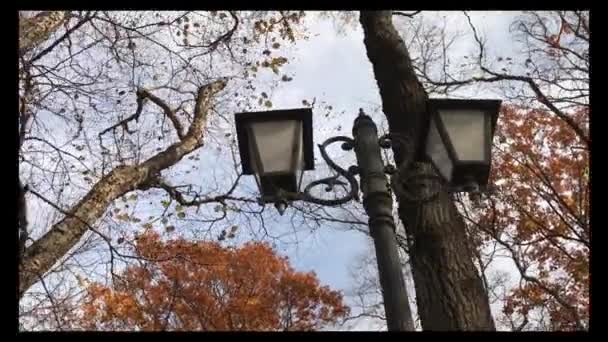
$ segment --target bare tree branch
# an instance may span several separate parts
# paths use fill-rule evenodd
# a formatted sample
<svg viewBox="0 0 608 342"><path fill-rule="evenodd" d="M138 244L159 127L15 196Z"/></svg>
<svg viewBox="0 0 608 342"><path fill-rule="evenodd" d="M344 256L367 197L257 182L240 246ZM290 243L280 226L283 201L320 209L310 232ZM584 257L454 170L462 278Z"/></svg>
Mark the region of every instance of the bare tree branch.
<svg viewBox="0 0 608 342"><path fill-rule="evenodd" d="M233 185L225 194L206 198L199 198L198 194L191 200L186 200L181 192L177 191L177 187L170 185L164 181L159 179L150 183L150 187L157 187L164 190L175 200L182 206L199 206L203 204L216 202L225 205L227 200L234 201L240 201L244 202L257 203L258 200L244 197L239 197L231 196L232 192L235 190L241 175L239 175L233 184Z"/></svg>
<svg viewBox="0 0 608 342"><path fill-rule="evenodd" d="M213 97L225 87L224 81L216 81L199 89L194 121L184 139L140 164L132 166L120 166L116 168L94 185L90 192L81 199L70 211L77 219L71 216L66 217L56 224L43 236L25 250L24 257L19 264L19 297L36 281L38 274L43 274L50 269L52 265L77 243L80 239L89 229L90 225L102 215L112 201L130 191L142 187L147 189L147 182L162 170L174 164L201 144L208 111Z"/></svg>
<svg viewBox="0 0 608 342"><path fill-rule="evenodd" d="M148 98L154 103L161 108L162 108L165 114L171 121L175 129L177 134L180 139L184 139L185 136L183 127L180 122L176 115L176 110L173 110L162 100L148 91L146 90L141 90L142 97Z"/></svg>
<svg viewBox="0 0 608 342"><path fill-rule="evenodd" d="M66 31L64 35L63 35L38 54L29 60L29 64L33 63L47 54L55 48L60 43L68 38L70 34L79 29L80 27L94 18L94 15L90 15L87 13L78 23Z"/></svg>
<svg viewBox="0 0 608 342"><path fill-rule="evenodd" d="M31 49L47 39L62 24L69 19L70 15L68 11L44 11L31 18L20 18L19 27L19 55L22 56Z"/></svg>
<svg viewBox="0 0 608 342"><path fill-rule="evenodd" d="M394 11L393 10L392 15L402 16L411 18L420 13L421 12L423 11L419 10L411 13L407 13L398 11Z"/></svg>

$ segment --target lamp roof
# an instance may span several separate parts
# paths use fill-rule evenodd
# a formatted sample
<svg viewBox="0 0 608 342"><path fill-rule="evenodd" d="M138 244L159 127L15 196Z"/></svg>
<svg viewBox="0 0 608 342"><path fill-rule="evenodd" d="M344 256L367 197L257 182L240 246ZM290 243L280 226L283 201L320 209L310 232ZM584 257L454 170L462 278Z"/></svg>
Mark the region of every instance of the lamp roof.
<svg viewBox="0 0 608 342"><path fill-rule="evenodd" d="M482 110L491 115L491 134L494 134L499 112L502 101L494 99L429 99L428 104L431 109L439 111L442 110Z"/></svg>

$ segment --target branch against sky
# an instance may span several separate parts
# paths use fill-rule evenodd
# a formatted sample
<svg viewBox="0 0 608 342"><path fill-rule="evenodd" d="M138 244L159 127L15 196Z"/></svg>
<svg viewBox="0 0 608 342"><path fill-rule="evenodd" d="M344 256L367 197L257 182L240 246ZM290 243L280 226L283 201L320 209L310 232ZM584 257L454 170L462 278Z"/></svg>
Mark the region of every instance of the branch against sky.
<svg viewBox="0 0 608 342"><path fill-rule="evenodd" d="M281 67L288 61L281 54L282 44L286 46L303 35L297 25L303 14L298 12L264 13L221 12L70 12L21 13L20 86L20 179L26 186L26 204L23 208L36 218L40 207L61 213L60 218L47 227L37 218L22 229L23 252L20 264L20 296L46 275L51 276L65 264L64 258L71 257L95 226L104 231L121 220L122 216L112 219L117 210L110 212L117 200L132 191L146 191L162 173L205 145L216 147L220 137L231 150L235 143L220 120L231 115L213 113L258 107L248 96L255 92L252 82L259 75L279 77L266 81L264 88L280 84ZM113 244L125 246L125 238L113 229L99 235L108 243L110 254L116 256ZM237 196L225 200L253 202L252 198ZM226 204L221 197L212 202ZM102 253L93 258L99 264ZM225 102L229 97L240 101Z"/></svg>
<svg viewBox="0 0 608 342"><path fill-rule="evenodd" d="M19 266L20 275L19 288L20 296L55 263L77 243L88 230L105 212L112 201L135 189L147 189L150 182L163 170L176 163L199 146L202 142L206 119L212 99L219 92L224 89L225 85L224 81L218 81L200 88L195 109L194 119L187 133L182 140L142 163L133 166L117 167L99 181L83 199L71 209L71 214L56 224L44 235L25 250Z"/></svg>
<svg viewBox="0 0 608 342"><path fill-rule="evenodd" d="M493 170L491 179L496 190L480 201L463 200L458 207L468 221L471 240L478 250L479 269L487 271L486 285L503 287L496 319L506 324L505 329L586 329L588 316L589 211L589 102L589 13L585 11L539 11L512 14L504 26L505 32L494 36L506 37L508 41L493 39L486 22L480 19L487 14L477 12L453 14L451 20L460 23L458 33L443 31L424 18L407 22L401 34L408 40L418 45L413 54L417 72L426 89L438 96L459 97L479 97L494 91L506 100L499 122L493 149ZM503 265L510 259L514 269L509 283L494 275L504 271L491 265Z"/></svg>
<svg viewBox="0 0 608 342"><path fill-rule="evenodd" d="M43 276L46 287L39 282L27 291L20 303L20 324L23 329L68 329L74 306L82 297L81 279L105 281L109 285L124 267L142 262L133 253L135 234L150 230L161 232L163 238L176 236L199 240L216 240L224 236L223 245L237 245L248 239L272 241L274 246L293 256L298 268L314 267L322 279L349 287L340 265L346 265L362 247L367 237L366 220L359 202L339 208L324 208L299 202L280 221L275 211L249 201L255 199L255 184L247 177L241 177L231 120L234 112L269 108L299 105L303 99L314 106L315 141L351 128L344 118L356 115L358 107L378 107L379 103L356 22L340 36L331 35L331 27L311 20L317 34L296 51L297 64L288 53L290 39L280 41L275 23L275 36L260 35L258 43L249 29L267 13L235 13L240 20L230 41L217 40L236 27L232 12L180 12L114 13L92 12L73 12L46 41L23 55L20 71L20 181L35 192L25 192L28 225L22 241L27 248L58 222L99 180L117 166L139 163L181 140L171 116L149 98L142 99L142 109L138 116L138 90L146 90L168 105L183 129L191 125L197 87L221 77L230 77L227 88L216 98L210 113L204 145L161 174L160 178L173 193L157 187L133 191L113 202L86 235ZM409 47L415 69L426 90L434 96L466 97L500 97L526 107L547 108L537 101L528 83L515 80L469 83L447 87L428 83L421 72L425 61L429 77L438 82L454 82L483 76L477 66L478 46L466 16L462 12L440 13L422 11L411 18L393 14L393 20ZM508 262L511 253L490 237L489 242L474 235L480 205L465 200L471 241L484 245L474 258L478 268L487 270L483 286L488 288L497 324L504 330L559 329L551 324L551 311L560 306L540 306L525 315L519 310L530 305L530 300L512 301L510 316L501 312L512 289L522 299L539 289L534 286L518 286L519 270ZM513 67L520 55L506 53L528 44L524 35L510 37L507 21L515 15L472 11L468 15L486 47L486 62L491 71L527 76L524 70ZM572 245L538 227L522 246L513 246L517 256L530 264L527 245L539 241L557 251L566 246L563 260L576 259L570 266L576 276L586 273L574 270L588 253L572 254L573 245L584 247L584 229L558 233L572 240ZM574 83L559 83L567 90L551 86L539 78L540 89L553 100L563 101L559 109L586 103L585 86L577 95ZM536 13L524 16L534 34L545 35L535 15L576 23L586 12ZM559 221L564 217L569 226L577 227L568 206L586 213L585 205L560 204L557 196L553 207L542 207ZM549 74L554 62L538 47L531 56L530 69ZM276 65L281 87L271 81L275 74L270 62L285 55L290 63ZM549 193L556 179L549 173L549 182L540 177L538 194ZM573 28L582 44L589 25L584 20ZM509 156L512 141L508 139L494 152ZM586 282L570 282L564 289L588 289ZM327 175L323 169L305 175L305 181ZM539 280L550 285L561 268ZM564 25L560 47L571 43ZM579 123L588 132L588 115L581 115ZM585 168L575 183L585 188ZM209 47L188 49L183 40L187 35L189 44ZM220 202L225 194L243 200ZM185 204L204 202L200 207L179 204L179 193ZM584 58L584 44L572 49ZM537 277L533 259L527 274ZM547 133L539 130L534 141L542 141ZM292 13L274 14L276 23ZM382 123L382 111L373 114L375 122ZM548 45L542 41L530 40L540 47ZM294 34L299 40L299 27L294 25ZM510 244L509 235L497 237ZM568 193L558 192L559 196L569 200ZM41 12L22 13L31 18ZM579 199L575 203L585 203L586 193ZM527 56L522 54L520 64L525 65ZM332 75L320 82L319 75ZM551 111L543 116L558 118ZM557 149L562 161L568 158ZM572 296L563 296L569 304ZM349 166L346 158L340 165ZM36 193L50 201L45 203Z"/></svg>
<svg viewBox="0 0 608 342"><path fill-rule="evenodd" d="M432 92L443 95L450 94L480 85L491 85L495 82L502 95L512 103L545 109L568 124L588 147L590 140L588 128L574 121L570 113L581 107L589 107L589 41L590 33L588 29L589 15L587 11L564 11L540 12L526 12L514 17L510 27L510 35L517 55L506 55L502 53L499 45L505 42L488 41L467 12L462 12L466 25L461 32L448 34L420 20L416 22L417 31L403 33L418 42L419 57L414 59L417 72L425 86ZM472 52L461 55L455 54L456 39L461 43L467 30L466 36L472 44Z"/></svg>

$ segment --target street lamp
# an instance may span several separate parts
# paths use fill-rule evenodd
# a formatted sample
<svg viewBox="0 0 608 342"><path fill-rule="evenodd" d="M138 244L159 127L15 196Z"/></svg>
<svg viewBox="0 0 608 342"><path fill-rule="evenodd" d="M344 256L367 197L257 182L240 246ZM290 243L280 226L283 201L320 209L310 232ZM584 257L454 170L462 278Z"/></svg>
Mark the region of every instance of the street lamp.
<svg viewBox="0 0 608 342"><path fill-rule="evenodd" d="M430 122L426 137L425 152L439 173L448 184L452 192L475 192L486 185L489 175L491 159L491 145L501 103L501 100L481 100L431 99L428 103Z"/></svg>
<svg viewBox="0 0 608 342"><path fill-rule="evenodd" d="M314 169L312 121L312 110L308 108L302 109L280 110L271 111L242 113L235 116L237 135L243 170L243 174L254 174L258 186L262 195L261 200L266 203L274 203L280 214L284 214L287 204L286 199L281 196L282 192L299 193L303 171Z"/></svg>
<svg viewBox="0 0 608 342"><path fill-rule="evenodd" d="M401 181L392 183L395 191L411 194L408 184L410 178L419 179L419 175L410 173L408 160L397 167L385 167L380 148L390 148L393 143L402 144L406 149L412 146L407 137L396 134L388 134L378 138L377 127L371 118L361 111L353 124L353 138L342 136L331 137L318 146L321 156L336 175L310 182L304 189L300 190L303 170L314 170L311 108L297 109L236 114L235 119L242 166L244 174L254 174L261 194L260 203L274 203L281 216L290 201L305 201L322 205L335 206L359 199L359 183L354 176L359 175L363 197L363 205L367 214L370 233L374 241L380 281L387 320L389 330L414 330L395 237L395 225L392 212L393 200L390 192L386 173L393 174L393 181L405 176ZM477 192L487 184L490 165L490 149L500 101L488 100L428 100L429 118L416 158L430 160L452 192ZM342 141L342 149L355 151L357 165L345 169L333 162L326 151L328 145ZM324 199L312 195L311 190L318 185L324 185L327 192L331 191L335 185L348 185L339 178L347 179L351 191L341 197L333 199Z"/></svg>

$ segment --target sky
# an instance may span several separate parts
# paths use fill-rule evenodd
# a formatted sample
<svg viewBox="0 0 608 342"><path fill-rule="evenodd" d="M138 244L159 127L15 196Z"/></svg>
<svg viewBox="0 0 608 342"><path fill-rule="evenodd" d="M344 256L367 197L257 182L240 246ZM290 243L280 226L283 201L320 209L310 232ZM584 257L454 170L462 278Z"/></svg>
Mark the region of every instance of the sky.
<svg viewBox="0 0 608 342"><path fill-rule="evenodd" d="M310 31L308 40L300 41L292 47L286 56L290 62L282 69L294 79L268 94L274 109L302 107L302 100L316 103L313 113L313 120L315 145L334 135L351 135L352 123L360 108L370 115L380 127L385 127L385 121L380 109L381 102L371 66L365 51L362 31L358 22L347 30L345 34L339 34L330 20L320 19L313 13L309 13L306 18ZM361 232L344 227L338 229L328 224L313 232L302 231L284 241L297 239L297 243L279 243L276 250L288 256L293 266L300 271L314 271L322 283L349 293L353 282L350 271L356 261L362 256L373 252L369 237ZM470 12L472 21L496 51L506 54L515 52L509 36L509 26L516 12ZM214 180L230 181L229 177L220 173L223 168L230 168L231 161L225 150L212 154L207 151L199 153L201 165L212 165L218 172ZM461 12L421 13L441 25L445 16L447 30L468 30L466 19ZM291 214L289 209L285 216L271 221L269 226L278 234L291 232L290 221ZM307 172L306 179L329 176L316 148L317 170ZM454 55L463 55L472 53L471 36L466 36L454 49ZM477 89L476 91L462 94L471 98L497 98L496 94L489 89ZM378 322L362 320L351 328L357 330L379 329ZM493 268L515 275L513 267L509 262L499 262L494 263ZM354 163L354 154L343 153L339 161L345 167ZM30 210L31 220L48 220L48 217L40 217L42 211ZM248 177L239 185L250 189L254 187L253 177ZM402 27L403 18L394 18L395 25ZM413 290L410 286L410 297L413 298ZM265 210L275 210L271 205ZM332 109L328 111L326 105L331 105ZM223 225L231 225L235 222L228 222ZM493 310L498 310L499 306L493 306Z"/></svg>

